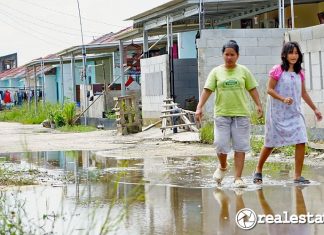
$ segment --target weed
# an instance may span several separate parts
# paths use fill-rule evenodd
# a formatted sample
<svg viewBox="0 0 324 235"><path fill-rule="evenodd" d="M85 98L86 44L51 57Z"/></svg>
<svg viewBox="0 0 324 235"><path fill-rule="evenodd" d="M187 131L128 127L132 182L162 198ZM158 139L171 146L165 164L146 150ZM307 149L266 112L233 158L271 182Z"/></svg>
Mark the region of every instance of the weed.
<svg viewBox="0 0 324 235"><path fill-rule="evenodd" d="M205 143L212 144L214 140L214 126L213 122L205 122L200 130L200 138L203 143Z"/></svg>

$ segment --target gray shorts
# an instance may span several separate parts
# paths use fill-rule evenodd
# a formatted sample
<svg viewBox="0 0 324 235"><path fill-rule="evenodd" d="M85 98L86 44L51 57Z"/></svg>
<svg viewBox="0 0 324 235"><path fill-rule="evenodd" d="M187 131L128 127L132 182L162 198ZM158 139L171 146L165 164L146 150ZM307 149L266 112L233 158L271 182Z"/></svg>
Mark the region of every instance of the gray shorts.
<svg viewBox="0 0 324 235"><path fill-rule="evenodd" d="M216 149L216 153L221 153L228 154L231 150L231 146L235 152L246 152L250 151L250 118L245 116L239 117L216 116L214 120L214 142Z"/></svg>

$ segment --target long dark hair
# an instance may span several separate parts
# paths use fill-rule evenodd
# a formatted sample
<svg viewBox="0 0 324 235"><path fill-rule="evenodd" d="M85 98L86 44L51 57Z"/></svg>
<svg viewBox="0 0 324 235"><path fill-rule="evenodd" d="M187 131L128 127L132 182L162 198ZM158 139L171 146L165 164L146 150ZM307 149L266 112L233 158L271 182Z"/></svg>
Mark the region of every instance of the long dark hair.
<svg viewBox="0 0 324 235"><path fill-rule="evenodd" d="M289 54L293 52L294 48L296 48L299 56L297 61L294 65L294 72L298 74L302 69L301 65L303 61L303 56L300 49L299 44L296 42L288 42L286 43L285 43L282 49L281 56L282 62L281 66L282 70L287 71L288 71L289 67L289 63L287 59L288 55Z"/></svg>

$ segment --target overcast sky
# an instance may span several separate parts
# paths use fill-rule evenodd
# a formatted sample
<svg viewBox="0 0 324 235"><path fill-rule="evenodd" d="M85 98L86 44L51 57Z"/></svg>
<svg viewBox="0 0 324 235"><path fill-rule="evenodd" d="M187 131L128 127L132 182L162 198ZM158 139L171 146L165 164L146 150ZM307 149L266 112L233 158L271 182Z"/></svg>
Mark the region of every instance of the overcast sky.
<svg viewBox="0 0 324 235"><path fill-rule="evenodd" d="M69 47L77 45L81 45L81 40L80 25L78 15L78 9L77 0L0 0L0 56L18 52L18 66L22 65L34 59L45 56L49 54L57 52ZM132 21L124 21L125 19L169 1L168 0L79 0L84 34L84 42L87 43L101 35L111 32L116 32L132 24Z"/></svg>

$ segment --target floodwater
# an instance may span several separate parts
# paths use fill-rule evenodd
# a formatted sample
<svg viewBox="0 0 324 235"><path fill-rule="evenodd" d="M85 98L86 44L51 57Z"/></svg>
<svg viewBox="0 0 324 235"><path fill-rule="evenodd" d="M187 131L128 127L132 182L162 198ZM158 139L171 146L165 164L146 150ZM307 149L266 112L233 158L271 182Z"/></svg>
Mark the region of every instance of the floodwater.
<svg viewBox="0 0 324 235"><path fill-rule="evenodd" d="M43 234L51 232L55 234L154 234L211 234L261 234L324 234L324 185L324 168L304 166L304 176L312 180L309 186L299 186L292 183L293 166L288 163L266 163L264 170L264 185L260 187L253 184L251 175L255 166L256 161L246 161L244 173L244 178L248 184L248 188L243 190L232 189L233 176L233 168L219 188L211 179L217 163L213 156L197 157L159 157L131 159L127 158L110 158L107 152L79 151L81 152L45 152L0 154L0 164L5 167L18 168L24 170L37 169L39 173L35 180L40 184L36 186L24 186L19 188L10 188L2 192L0 197L2 214L14 215L14 219L20 218L29 234ZM261 220L263 215L270 215L269 224L256 224L254 228L246 230L237 226L235 220L236 213L243 208L251 208ZM271 215L279 221L279 215L284 222L292 216L301 216L309 214L310 223L298 224L271 224ZM0 218L0 225L4 221ZM246 217L244 221L249 221Z"/></svg>

